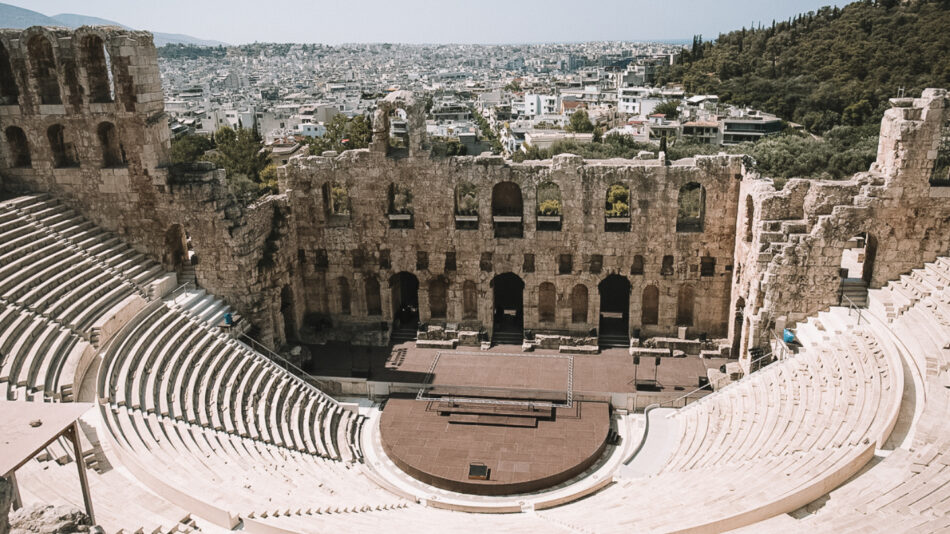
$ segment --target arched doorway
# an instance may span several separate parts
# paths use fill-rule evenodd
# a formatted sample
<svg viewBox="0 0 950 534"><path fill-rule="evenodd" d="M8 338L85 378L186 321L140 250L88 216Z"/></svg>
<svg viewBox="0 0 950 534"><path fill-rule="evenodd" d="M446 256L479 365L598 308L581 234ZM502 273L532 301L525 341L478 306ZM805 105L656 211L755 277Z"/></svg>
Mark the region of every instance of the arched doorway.
<svg viewBox="0 0 950 534"><path fill-rule="evenodd" d="M523 332L523 292L525 284L517 275L509 272L497 276L492 280L491 285L493 289L494 304L493 315L493 331L497 340L499 333L513 334L519 338L517 342L520 343Z"/></svg>
<svg viewBox="0 0 950 534"><path fill-rule="evenodd" d="M628 279L615 273L606 277L598 286L600 297L600 307L599 330L602 345L607 342L629 346L629 302L631 290L631 285Z"/></svg>
<svg viewBox="0 0 950 534"><path fill-rule="evenodd" d="M188 245L186 232L181 224L174 224L165 232L163 262L165 267L170 270L173 270L180 274L185 266L188 262Z"/></svg>
<svg viewBox="0 0 950 534"><path fill-rule="evenodd" d="M418 294L419 282L415 275L403 271L392 276L390 280L394 323L394 327L416 328L419 319L418 306Z"/></svg>
<svg viewBox="0 0 950 534"><path fill-rule="evenodd" d="M500 182L493 187L492 194L492 211L494 227L494 234L496 238L518 238L523 237L523 204L521 188L513 182Z"/></svg>
<svg viewBox="0 0 950 534"><path fill-rule="evenodd" d="M867 306L867 292L873 277L877 245L877 241L874 236L866 232L861 232L847 241L842 252L839 274L841 279L840 287L841 305L853 304L860 307Z"/></svg>

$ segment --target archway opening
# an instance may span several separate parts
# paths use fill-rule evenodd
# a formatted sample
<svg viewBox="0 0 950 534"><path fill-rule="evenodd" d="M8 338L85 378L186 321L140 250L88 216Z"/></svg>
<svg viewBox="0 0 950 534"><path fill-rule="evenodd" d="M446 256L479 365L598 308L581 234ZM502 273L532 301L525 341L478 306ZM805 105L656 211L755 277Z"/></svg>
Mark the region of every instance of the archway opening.
<svg viewBox="0 0 950 534"><path fill-rule="evenodd" d="M36 82L40 104L46 105L62 103L53 49L49 40L42 35L35 35L28 41L28 51L32 74Z"/></svg>
<svg viewBox="0 0 950 534"><path fill-rule="evenodd" d="M113 86L108 53L101 38L95 35L88 35L83 39L81 48L83 63L86 70L90 103L112 103L114 96Z"/></svg>
<svg viewBox="0 0 950 534"><path fill-rule="evenodd" d="M74 145L66 141L65 128L60 124L53 124L47 130L47 137L53 159L53 166L56 168L77 167L79 164Z"/></svg>
<svg viewBox="0 0 950 534"><path fill-rule="evenodd" d="M523 237L523 202L521 188L513 182L500 182L493 187L492 194L492 213L494 225L494 234L496 238L518 238Z"/></svg>
<svg viewBox="0 0 950 534"><path fill-rule="evenodd" d="M572 291L571 303L572 315L572 324L583 324L587 322L588 298L588 290L586 286L582 284L577 284Z"/></svg>
<svg viewBox="0 0 950 534"><path fill-rule="evenodd" d="M10 61L9 53L2 43L0 43L0 105L16 105L18 101L19 90L17 85L16 80Z"/></svg>
<svg viewBox="0 0 950 534"><path fill-rule="evenodd" d="M676 324L679 326L693 326L694 320L695 293L692 285L684 284L680 286L677 299L677 315Z"/></svg>
<svg viewBox="0 0 950 534"><path fill-rule="evenodd" d="M508 272L497 276L492 280L491 285L493 289L494 304L493 317L493 330L497 332L518 333L519 335L523 333L523 291L525 285L521 278L513 273Z"/></svg>
<svg viewBox="0 0 950 534"><path fill-rule="evenodd" d="M600 304L599 333L602 338L614 336L627 338L625 345L629 345L629 302L631 290L631 284L627 278L616 274L611 274L598 284L600 296Z"/></svg>
<svg viewBox="0 0 950 534"><path fill-rule="evenodd" d="M164 241L163 265L169 270L173 270L179 274L181 274L185 265L189 264L187 235L182 224L174 224L166 230Z"/></svg>
<svg viewBox="0 0 950 534"><path fill-rule="evenodd" d="M373 276L369 275L364 278L364 287L367 315L372 316L377 316L382 315L381 303L380 286L379 281Z"/></svg>
<svg viewBox="0 0 950 534"><path fill-rule="evenodd" d="M703 232L704 228L705 202L705 189L701 184L694 182L690 182L680 188L678 198L678 212L676 226L676 232Z"/></svg>
<svg viewBox="0 0 950 534"><path fill-rule="evenodd" d="M5 130L6 139L10 155L10 166L17 168L26 168L31 166L32 164L28 140L23 130L15 126L10 126Z"/></svg>
<svg viewBox="0 0 950 534"><path fill-rule="evenodd" d="M430 280L429 285L429 297L430 317L434 319L444 319L447 317L448 299L448 281L445 277L440 275Z"/></svg>
<svg viewBox="0 0 950 534"><path fill-rule="evenodd" d="M840 290L842 304L851 304L862 307L867 305L867 291L873 278L877 241L874 236L866 232L861 232L847 241L842 252L839 274L841 279Z"/></svg>
<svg viewBox="0 0 950 534"><path fill-rule="evenodd" d="M410 273L403 271L392 276L390 280L394 329L415 329L418 325L419 319L418 304L418 293L419 283L417 277Z"/></svg>
<svg viewBox="0 0 950 534"><path fill-rule="evenodd" d="M102 164L104 168L117 168L124 167L126 163L125 153L124 149L119 141L115 126L109 122L101 122L97 128L97 135L99 140L102 157Z"/></svg>

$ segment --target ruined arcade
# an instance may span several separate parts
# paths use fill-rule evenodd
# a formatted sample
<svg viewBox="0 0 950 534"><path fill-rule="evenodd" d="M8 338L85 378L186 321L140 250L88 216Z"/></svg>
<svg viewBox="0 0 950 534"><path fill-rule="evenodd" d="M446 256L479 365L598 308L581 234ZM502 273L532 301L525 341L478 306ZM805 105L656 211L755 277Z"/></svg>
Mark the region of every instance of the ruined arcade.
<svg viewBox="0 0 950 534"><path fill-rule="evenodd" d="M54 28L0 31L0 258L0 380L8 401L92 403L82 421L99 442L89 449L124 469L99 469L89 477L113 511L126 504L105 490L128 478L134 521L175 518L179 530L210 527L259 533L415 528L530 532L554 527L607 533L639 526L660 531L718 531L751 526L773 531L837 531L839 516L860 525L880 519L900 523L907 510L883 503L875 516L864 513L886 478L913 494L946 457L932 445L945 442L944 413L950 259L950 183L940 174L950 123L946 89L927 89L917 98L892 98L881 127L877 159L869 170L842 181L794 179L779 187L742 156L724 154L671 161L661 152L648 159L588 160L569 154L519 164L495 155L435 157L425 133L424 103L411 93L395 90L376 104L370 148L293 157L278 170L279 194L250 199L233 190L223 170L206 163L174 167L152 35L113 27ZM301 341L352 347L387 346L387 378L309 376L278 352ZM627 370L650 360L654 390L675 355L733 359L697 390L667 387L664 396L649 397ZM936 501L914 513L915 525L945 520ZM789 514L831 493L826 510L798 518ZM57 467L23 464L23 476L59 476ZM802 346L792 349L780 338L786 328L795 330ZM38 494L66 479L26 487ZM396 116L405 117L406 130L390 128Z"/></svg>

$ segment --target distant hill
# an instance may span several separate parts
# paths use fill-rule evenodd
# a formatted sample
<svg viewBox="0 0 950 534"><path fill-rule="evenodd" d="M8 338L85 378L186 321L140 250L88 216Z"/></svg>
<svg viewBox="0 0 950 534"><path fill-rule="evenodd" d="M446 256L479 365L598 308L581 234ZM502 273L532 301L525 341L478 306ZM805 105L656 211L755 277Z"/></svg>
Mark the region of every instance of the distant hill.
<svg viewBox="0 0 950 534"><path fill-rule="evenodd" d="M47 26L62 26L62 23L52 18L32 10L22 8L6 4L0 3L0 27L7 28L25 28L36 25Z"/></svg>
<svg viewBox="0 0 950 534"><path fill-rule="evenodd" d="M0 3L0 27L20 29L36 25L47 26L58 26L70 28L75 28L85 25L108 25L117 26L127 29L133 29L123 24L107 19L77 14L64 13L50 17L35 11L14 6L8 4ZM211 46L226 45L223 42L196 38L188 35L157 32L152 31L156 47L171 44L185 44L199 46Z"/></svg>
<svg viewBox="0 0 950 534"><path fill-rule="evenodd" d="M63 25L72 28L76 28L85 25L105 25L118 26L127 29L133 29L114 21L97 17L88 16L76 14L64 13L62 14L55 15L51 17L58 21Z"/></svg>
<svg viewBox="0 0 950 534"><path fill-rule="evenodd" d="M908 96L918 96L925 87L950 87L950 62L947 58L950 42L950 0L863 0L840 8L826 7L766 26L739 30L719 35L715 41L705 43L698 35L692 46L682 53L676 65L658 71L658 81L662 83L682 83L688 92L699 94L718 94L724 102L749 106L774 113L785 119L803 124L809 131L820 134L838 125L877 127L889 98L897 96L901 87Z"/></svg>

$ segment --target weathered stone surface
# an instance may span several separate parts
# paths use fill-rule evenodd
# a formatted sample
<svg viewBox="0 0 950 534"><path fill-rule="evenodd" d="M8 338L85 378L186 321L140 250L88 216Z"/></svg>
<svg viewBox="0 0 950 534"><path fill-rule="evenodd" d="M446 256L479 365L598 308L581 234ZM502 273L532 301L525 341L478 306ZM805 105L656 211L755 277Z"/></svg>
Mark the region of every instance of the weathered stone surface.
<svg viewBox="0 0 950 534"><path fill-rule="evenodd" d="M89 532L89 518L82 512L70 506L29 505L10 513L11 534L68 534L82 532Z"/></svg>
<svg viewBox="0 0 950 534"><path fill-rule="evenodd" d="M9 531L9 523L8 516L13 499L12 486L5 478L0 477L0 534L7 534Z"/></svg>

